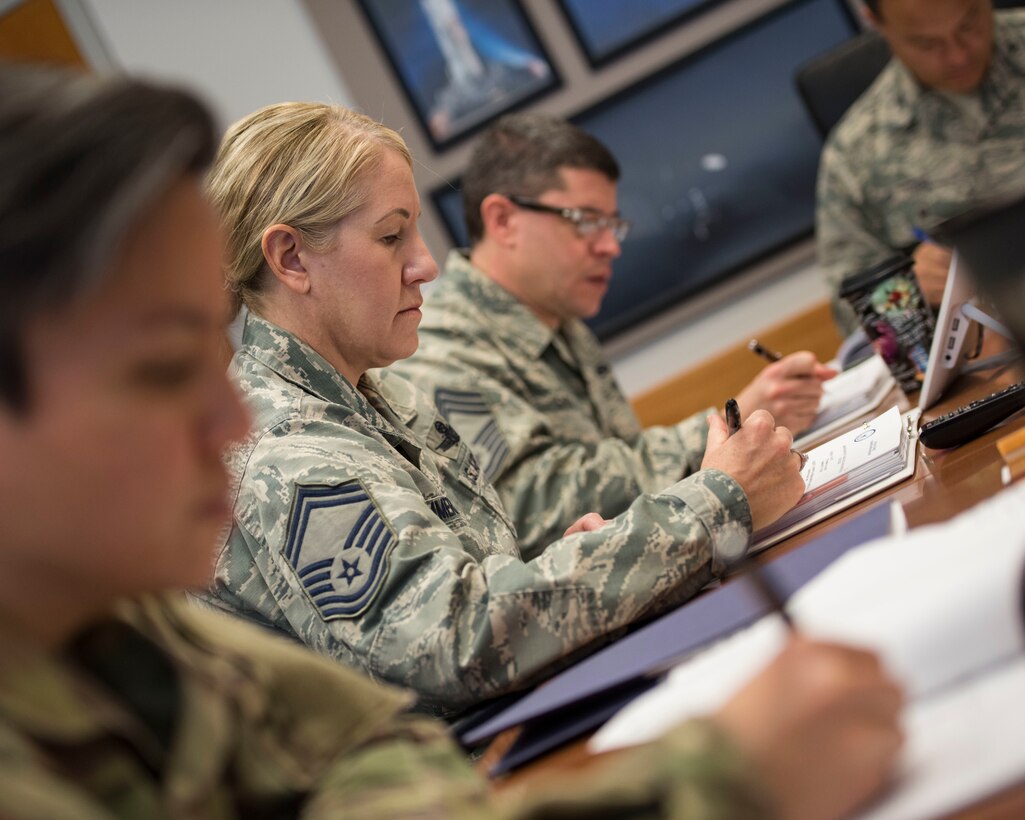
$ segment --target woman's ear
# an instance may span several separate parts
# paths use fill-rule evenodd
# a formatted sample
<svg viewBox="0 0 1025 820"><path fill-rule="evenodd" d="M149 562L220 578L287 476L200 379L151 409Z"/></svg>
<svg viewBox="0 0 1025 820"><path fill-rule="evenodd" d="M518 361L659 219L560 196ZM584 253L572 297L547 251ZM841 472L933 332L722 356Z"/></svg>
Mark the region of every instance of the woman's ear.
<svg viewBox="0 0 1025 820"><path fill-rule="evenodd" d="M261 242L262 252L268 267L275 279L295 294L308 294L311 285L308 271L304 265L302 255L304 248L302 236L295 228L284 224L275 224L265 229Z"/></svg>

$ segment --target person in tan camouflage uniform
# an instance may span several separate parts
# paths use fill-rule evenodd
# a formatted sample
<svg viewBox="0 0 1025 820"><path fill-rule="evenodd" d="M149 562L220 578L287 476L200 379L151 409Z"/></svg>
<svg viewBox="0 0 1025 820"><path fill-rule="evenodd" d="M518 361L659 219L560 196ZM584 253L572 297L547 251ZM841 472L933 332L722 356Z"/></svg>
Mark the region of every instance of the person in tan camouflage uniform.
<svg viewBox="0 0 1025 820"><path fill-rule="evenodd" d="M789 508L804 491L788 430L774 428L768 413L753 414L740 432L728 439L722 419L716 419L702 473L639 497L609 525L559 538L530 560L521 555L513 523L469 447L424 393L382 368L416 350L422 286L438 273L415 225L420 206L406 146L392 130L342 107L287 102L256 112L229 129L211 174L210 189L230 233L229 279L250 310L231 371L255 418L255 433L229 456L239 486L232 529L220 554L212 603L274 627L377 678L415 689L422 710L450 718L490 698L532 685L611 638L620 628L683 603L747 548L751 532ZM577 516L591 509L584 498Z"/></svg>
<svg viewBox="0 0 1025 820"><path fill-rule="evenodd" d="M1025 10L994 12L990 0L872 0L866 3L866 15L889 45L894 56L875 82L854 104L830 135L821 158L817 188L816 232L818 260L835 293L842 279L899 253L913 252L917 277L927 300L937 306L941 300L951 253L927 239L931 229L944 220L991 199L1025 193ZM844 333L858 327L855 315L846 303L834 298L834 314Z"/></svg>
<svg viewBox="0 0 1025 820"><path fill-rule="evenodd" d="M843 814L882 785L899 742L895 719L900 698L871 655L799 640L716 716L679 726L663 740L529 793L494 798L438 723L406 713L410 698L289 642L186 601L175 589L208 583L215 535L228 515L222 445L245 434L246 416L222 369L221 344L227 313L220 269L221 247L213 215L201 196L198 175L213 146L209 115L189 96L136 83L0 66L0 416L0 810L5 820L132 818L552 818L810 817Z"/></svg>
<svg viewBox="0 0 1025 820"><path fill-rule="evenodd" d="M433 396L438 408L471 446L514 521L524 557L538 555L586 508L608 518L620 514L643 492L658 492L702 468L710 408L674 425L642 428L613 374L596 338L581 320L596 315L605 295L626 225L616 214L617 162L602 143L561 118L532 111L504 116L479 138L463 177L463 198L472 248L450 252L441 281L426 296L419 351L393 368ZM764 407L779 425L798 432L813 419L822 393L821 379L833 375L805 351L768 366L737 397L743 416Z"/></svg>

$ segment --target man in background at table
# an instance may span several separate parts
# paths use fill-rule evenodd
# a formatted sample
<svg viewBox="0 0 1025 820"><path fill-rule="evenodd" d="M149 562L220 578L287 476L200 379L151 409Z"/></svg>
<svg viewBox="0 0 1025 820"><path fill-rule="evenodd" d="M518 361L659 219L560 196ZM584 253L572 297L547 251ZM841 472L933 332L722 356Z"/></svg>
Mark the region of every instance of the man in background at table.
<svg viewBox="0 0 1025 820"><path fill-rule="evenodd" d="M588 509L608 518L620 514L640 493L657 491L700 469L706 442L708 409L674 425L642 429L617 383L592 332L580 321L598 314L629 225L618 216L616 199L619 165L603 143L560 118L540 113L521 113L503 117L479 139L463 178L463 201L472 248L450 253L439 285L426 296L418 353L392 367L432 394L437 406L469 443L514 520L525 560L536 555ZM821 380L834 374L803 351L768 366L737 397L744 418L758 408L769 410L779 424L798 432L813 420L822 391Z"/></svg>
<svg viewBox="0 0 1025 820"><path fill-rule="evenodd" d="M818 260L836 293L842 279L900 252L914 251L915 271L926 300L936 306L941 301L951 253L928 239L930 228L984 200L1025 191L1025 11L993 12L991 0L865 0L865 16L888 43L894 57L866 93L854 104L828 138L819 169L816 221ZM834 297L834 313L841 330L849 332L858 326L851 308Z"/></svg>

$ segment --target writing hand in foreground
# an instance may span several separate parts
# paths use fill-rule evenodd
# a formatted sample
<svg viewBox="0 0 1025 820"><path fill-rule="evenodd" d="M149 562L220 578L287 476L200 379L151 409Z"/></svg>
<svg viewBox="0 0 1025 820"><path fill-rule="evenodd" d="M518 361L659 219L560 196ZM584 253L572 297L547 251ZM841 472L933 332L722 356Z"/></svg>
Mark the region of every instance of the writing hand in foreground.
<svg viewBox="0 0 1025 820"><path fill-rule="evenodd" d="M913 269L921 291L925 300L929 305L936 306L941 304L952 255L950 250L929 241L925 241L918 245L913 253L914 264Z"/></svg>
<svg viewBox="0 0 1025 820"><path fill-rule="evenodd" d="M903 740L898 720L903 698L896 684L885 675L875 655L858 649L794 638L781 654L713 717L759 769L767 786L776 798L780 816L793 820L844 816L884 786Z"/></svg>
<svg viewBox="0 0 1025 820"><path fill-rule="evenodd" d="M776 427L772 415L759 409L750 415L736 434L729 436L725 422L718 416L708 416L709 429L702 469L715 468L725 472L737 481L746 494L752 516L753 528L757 530L772 523L794 506L804 493L805 485L800 475L801 457L790 450L794 438L786 427Z"/></svg>
<svg viewBox="0 0 1025 820"><path fill-rule="evenodd" d="M600 529L609 522L600 515L592 512L586 514L572 524L564 532L563 537L567 537L574 534L584 532L591 532Z"/></svg>
<svg viewBox="0 0 1025 820"><path fill-rule="evenodd" d="M799 432L807 428L815 418L822 393L822 382L836 375L836 371L821 364L810 351L801 351L789 355L774 363L767 365L736 397L744 419L756 409L763 409L772 414L777 424Z"/></svg>

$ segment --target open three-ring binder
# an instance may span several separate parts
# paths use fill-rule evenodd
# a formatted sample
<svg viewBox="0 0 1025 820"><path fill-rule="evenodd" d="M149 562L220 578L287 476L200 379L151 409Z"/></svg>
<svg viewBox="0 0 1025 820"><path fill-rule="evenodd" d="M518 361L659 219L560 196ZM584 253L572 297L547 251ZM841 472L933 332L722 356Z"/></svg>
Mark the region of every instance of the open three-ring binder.
<svg viewBox="0 0 1025 820"><path fill-rule="evenodd" d="M796 506L773 524L756 532L753 537L752 551L762 550L795 533L829 517L911 476L914 472L919 410L915 409L903 414L894 406L883 413L807 452L808 458L801 471L807 490Z"/></svg>

